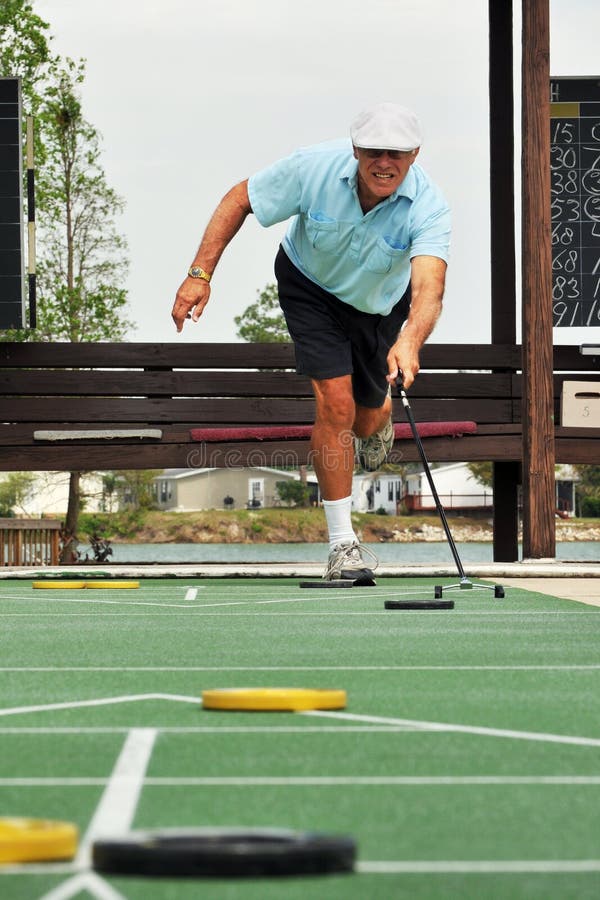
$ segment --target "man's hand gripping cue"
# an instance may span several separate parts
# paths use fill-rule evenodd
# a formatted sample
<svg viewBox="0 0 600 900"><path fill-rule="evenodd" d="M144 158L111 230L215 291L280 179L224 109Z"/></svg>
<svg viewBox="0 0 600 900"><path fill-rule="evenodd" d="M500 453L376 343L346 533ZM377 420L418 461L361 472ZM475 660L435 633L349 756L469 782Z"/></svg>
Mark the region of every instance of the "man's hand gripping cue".
<svg viewBox="0 0 600 900"><path fill-rule="evenodd" d="M399 338L391 348L387 356L388 374L386 377L389 384L394 385L399 379L402 386L406 389L410 388L414 381L419 371L419 354Z"/></svg>

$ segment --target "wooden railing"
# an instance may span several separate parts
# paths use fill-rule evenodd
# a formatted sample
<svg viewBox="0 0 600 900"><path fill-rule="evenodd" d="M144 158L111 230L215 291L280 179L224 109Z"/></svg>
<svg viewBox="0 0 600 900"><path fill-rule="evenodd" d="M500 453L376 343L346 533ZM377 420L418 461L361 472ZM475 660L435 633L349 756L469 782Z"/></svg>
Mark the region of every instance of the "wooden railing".
<svg viewBox="0 0 600 900"><path fill-rule="evenodd" d="M58 520L40 519L0 518L0 557L2 566L36 566L57 565L59 561L59 551L61 524Z"/></svg>

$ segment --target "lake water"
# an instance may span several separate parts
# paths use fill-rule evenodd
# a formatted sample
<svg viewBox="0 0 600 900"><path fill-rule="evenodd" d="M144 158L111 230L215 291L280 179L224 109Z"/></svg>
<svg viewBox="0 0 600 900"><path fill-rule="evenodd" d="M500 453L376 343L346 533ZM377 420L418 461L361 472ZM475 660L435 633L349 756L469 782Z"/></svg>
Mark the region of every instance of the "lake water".
<svg viewBox="0 0 600 900"><path fill-rule="evenodd" d="M177 543L155 544L125 544L115 543L110 561L116 563L143 563L176 564L212 562L221 563L245 563L294 562L325 563L329 547L323 543L249 544L201 544ZM415 543L370 543L365 546L375 552L381 563L400 564L453 564L453 558L447 542L419 542ZM556 558L567 561L600 562L600 542L561 542L556 545ZM491 542L456 543L462 563L485 563L493 561L493 548ZM80 546L81 550L85 556L86 546Z"/></svg>

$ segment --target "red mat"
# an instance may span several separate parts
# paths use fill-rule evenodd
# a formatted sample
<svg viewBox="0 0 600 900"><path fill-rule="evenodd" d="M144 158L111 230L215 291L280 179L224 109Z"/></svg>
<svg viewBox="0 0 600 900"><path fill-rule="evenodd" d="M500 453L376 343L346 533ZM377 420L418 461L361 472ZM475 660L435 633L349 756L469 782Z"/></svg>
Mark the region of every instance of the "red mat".
<svg viewBox="0 0 600 900"><path fill-rule="evenodd" d="M190 434L193 441L204 442L250 441L302 439L310 438L312 431L312 425L304 426L275 426L257 427L249 426L239 427L199 428L191 429ZM447 436L458 437L464 434L471 434L477 431L477 423L470 421L458 422L425 422L417 423L417 430L421 438L428 437ZM394 424L395 440L409 439L413 436L409 423Z"/></svg>

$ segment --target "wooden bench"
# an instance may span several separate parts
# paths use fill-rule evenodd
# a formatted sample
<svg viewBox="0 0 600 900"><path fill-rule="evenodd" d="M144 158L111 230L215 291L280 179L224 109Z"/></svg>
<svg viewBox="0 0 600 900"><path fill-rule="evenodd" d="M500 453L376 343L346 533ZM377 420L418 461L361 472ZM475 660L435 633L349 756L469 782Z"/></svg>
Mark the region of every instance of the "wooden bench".
<svg viewBox="0 0 600 900"><path fill-rule="evenodd" d="M278 426L308 425L313 421L314 404L308 379L295 374L293 348L290 344L182 344L104 343L94 344L0 343L0 470L82 470L197 466L198 447L189 435L192 428L247 425ZM475 420L478 433L461 437L428 438L426 448L431 461L521 461L521 401L520 347L501 345L426 345L422 353L422 370L408 395L417 421ZM235 452L236 464L245 465L261 453L266 464L282 455L296 455L299 465L307 461L309 449L307 440L285 440L206 445L202 465L223 466L228 453ZM556 462L600 463L600 429L563 428L555 426ZM600 381L596 359L580 355L577 347L559 347L555 349L555 421L560 422L560 396L563 380ZM404 461L419 460L412 441L402 441L398 448ZM59 432L65 438L48 440L33 437L40 432ZM394 400L395 421L406 421L399 398Z"/></svg>
<svg viewBox="0 0 600 900"><path fill-rule="evenodd" d="M306 438L238 442L195 442L190 432L197 427L310 425L315 407L308 379L295 374L293 347L288 344L181 343L157 344L134 343L98 344L0 343L0 470L91 470L187 467L218 467L256 465L297 466L309 461L309 443ZM521 347L513 345L456 345L428 344L422 349L422 371L408 394L416 421L442 422L472 419L477 425L476 433L455 437L429 437L424 444L429 461L494 461L514 489L511 504L513 520L518 466L522 461L521 392ZM555 427L556 462L597 464L600 460L600 429L561 428ZM578 347L556 347L554 353L555 422L560 422L560 395L564 379L600 381L597 359L580 355ZM413 440L397 441L393 454L396 462L419 461ZM406 421L399 398L394 399L395 421ZM502 507L505 491L497 491L496 507ZM514 521L510 528L514 548Z"/></svg>

